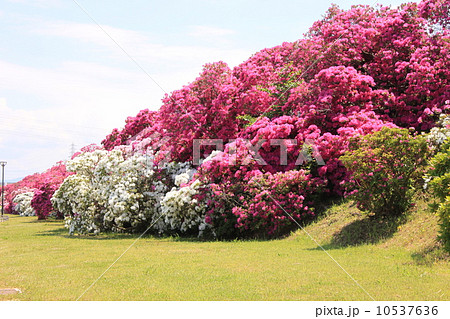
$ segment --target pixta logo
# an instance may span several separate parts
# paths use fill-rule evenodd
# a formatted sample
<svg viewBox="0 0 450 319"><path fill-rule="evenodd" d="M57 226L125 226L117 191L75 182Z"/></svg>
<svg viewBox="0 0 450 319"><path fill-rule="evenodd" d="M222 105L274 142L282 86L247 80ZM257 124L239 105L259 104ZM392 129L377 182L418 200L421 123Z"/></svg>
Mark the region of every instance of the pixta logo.
<svg viewBox="0 0 450 319"><path fill-rule="evenodd" d="M279 156L279 165L288 165L288 149L293 146L297 145L297 140L293 139L263 139L259 140L255 143L251 143L251 141L246 139L232 140L228 141L228 152L231 160L227 163L230 165L235 165L238 160L238 151L250 155L240 159L240 165L247 165L254 161L255 162L260 165L267 165L267 163L261 155L259 151L266 142L269 142L271 146L279 147L280 151ZM315 160L318 165L326 165L313 139L306 139L302 146L302 148L295 162L294 163L299 166ZM224 140L220 139L194 139L193 144L193 165L201 165L201 148L207 146L214 147L216 151L224 151Z"/></svg>

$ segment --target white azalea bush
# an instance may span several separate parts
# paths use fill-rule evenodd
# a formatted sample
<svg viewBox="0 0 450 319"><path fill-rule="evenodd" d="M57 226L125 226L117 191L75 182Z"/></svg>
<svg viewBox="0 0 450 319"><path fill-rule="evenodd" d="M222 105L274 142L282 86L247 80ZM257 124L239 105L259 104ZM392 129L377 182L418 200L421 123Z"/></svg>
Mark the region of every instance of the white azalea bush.
<svg viewBox="0 0 450 319"><path fill-rule="evenodd" d="M107 209L104 217L104 221L106 228L114 231L138 231L147 227L157 213L157 205L166 187L164 184L156 185L151 181L155 173L147 163L146 158L137 154L127 159L122 159L122 161L116 163L112 172L106 157L105 164L99 163L106 166L107 178L103 179L107 182L102 184L103 180L99 181L101 196L107 199L106 205ZM120 151L114 151L121 156ZM101 171L100 175L104 175L100 166Z"/></svg>
<svg viewBox="0 0 450 319"><path fill-rule="evenodd" d="M446 114L441 114L436 126L432 128L427 136L427 139L432 148L435 149L439 150L444 142L449 138L450 138L450 115Z"/></svg>
<svg viewBox="0 0 450 319"><path fill-rule="evenodd" d="M67 170L77 173L68 177L54 195L52 199L53 205L65 215L66 223L70 233L91 233L96 234L102 231L127 232L141 232L150 227L150 231L158 233L183 233L193 230L199 230L199 226L204 222L204 206L197 204L193 198L200 184L195 182L188 185L195 172L189 163L168 163L162 168L154 168L148 156L140 154L127 155L120 148L111 151L99 150L82 154L67 163Z"/></svg>
<svg viewBox="0 0 450 319"><path fill-rule="evenodd" d="M58 190L54 194L51 200L54 207L65 216L66 225L71 235L75 232L82 233L99 233L101 229L103 217L101 207L95 199L96 194L93 186L89 178L81 174L75 174L66 178Z"/></svg>
<svg viewBox="0 0 450 319"><path fill-rule="evenodd" d="M76 157L67 163L66 170L77 173L66 178L60 187L55 193L52 198L52 203L55 208L65 215L66 226L71 234L75 232L84 233L99 233L103 227L103 219L106 209L106 203L107 199L101 196L101 187L98 182L102 180L104 185L108 185L108 174L104 171L103 177L100 176L97 166L102 159L109 157L112 164L117 154L100 150L96 150ZM100 166L102 170L105 166Z"/></svg>
<svg viewBox="0 0 450 319"><path fill-rule="evenodd" d="M159 231L163 233L168 233L171 231L178 230L184 233L198 234L198 236L209 235L215 236L211 224L206 222L208 207L207 202L211 199L208 192L199 192L204 186L200 180L192 180L196 171L190 168L190 163L175 164L174 162L168 164L168 168L174 181L175 186L164 197L161 202L161 213L165 221L159 225ZM202 163L210 161L216 156L222 152L214 150Z"/></svg>
<svg viewBox="0 0 450 319"><path fill-rule="evenodd" d="M198 190L202 186L199 180L195 180L194 182L187 186L179 188L175 187L165 195L161 202L161 207L162 215L164 218L164 227L166 228L159 231L165 232L173 230L179 230L184 233L186 233L194 231L200 234L202 234L207 224L205 222L205 216L207 209L206 203L196 198L199 194ZM177 175L176 183L181 180L185 181L187 177L187 174Z"/></svg>
<svg viewBox="0 0 450 319"><path fill-rule="evenodd" d="M35 216L35 212L34 210L31 206L31 202L34 196L34 192L30 191L28 192L21 193L14 197L13 201L14 205L14 211L20 215L21 216Z"/></svg>

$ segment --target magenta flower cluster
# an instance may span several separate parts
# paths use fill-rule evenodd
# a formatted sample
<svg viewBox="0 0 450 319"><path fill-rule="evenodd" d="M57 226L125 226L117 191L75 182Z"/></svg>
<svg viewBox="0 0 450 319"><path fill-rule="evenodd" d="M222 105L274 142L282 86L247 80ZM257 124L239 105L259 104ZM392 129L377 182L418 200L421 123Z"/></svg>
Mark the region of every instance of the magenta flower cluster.
<svg viewBox="0 0 450 319"><path fill-rule="evenodd" d="M42 173L37 173L26 177L19 182L5 186L5 212L10 214L17 213L14 208L15 204L12 200L19 194L32 191L34 195L31 201L31 206L35 212L39 219L46 219L53 212L55 217L61 218L63 216L53 209L52 204L50 200L54 193L59 187L67 176L68 176L72 173L67 172L64 162L59 162L49 169Z"/></svg>

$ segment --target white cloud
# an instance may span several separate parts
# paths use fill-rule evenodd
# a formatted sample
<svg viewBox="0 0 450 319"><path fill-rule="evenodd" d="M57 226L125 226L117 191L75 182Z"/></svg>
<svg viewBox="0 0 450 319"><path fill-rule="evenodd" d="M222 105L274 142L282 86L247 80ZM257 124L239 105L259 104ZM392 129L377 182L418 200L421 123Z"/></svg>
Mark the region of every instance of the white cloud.
<svg viewBox="0 0 450 319"><path fill-rule="evenodd" d="M6 110L7 110L6 105L6 99L0 97L0 114L5 114ZM3 134L0 134L0 147L2 147L2 144L4 140ZM0 129L1 131L2 127L0 124Z"/></svg>
<svg viewBox="0 0 450 319"><path fill-rule="evenodd" d="M8 163L5 173L7 179L15 179L35 172L42 171L52 166L56 161L66 159L68 154L66 146L69 140L66 133L58 127L58 122L40 117L40 111L35 111L17 110L8 106L5 98L0 98L0 148L1 160L6 160Z"/></svg>
<svg viewBox="0 0 450 319"><path fill-rule="evenodd" d="M131 105L135 108L150 106L149 103L159 103L160 98L163 94L158 88L154 88L147 77L143 74L90 63L76 62L65 62L60 67L52 69L27 67L0 61L0 67L3 71L0 75L0 85L5 90L31 95L45 102L45 104L28 105L26 109L30 109L34 112L40 112L41 118L58 118L59 122L67 125L71 123L80 124L87 123L94 127L104 128L112 126L110 119L119 116L125 117ZM158 104L152 107L158 108Z"/></svg>
<svg viewBox="0 0 450 319"><path fill-rule="evenodd" d="M195 26L191 26L187 29L191 30L186 34L193 39L201 42L207 44L208 47L222 48L231 47L233 46L232 38L231 36L236 33L233 31L235 30L214 27L201 25L197 25Z"/></svg>
<svg viewBox="0 0 450 319"><path fill-rule="evenodd" d="M217 47L187 45L189 46L169 45L164 45L158 42L150 36L136 31L117 28L105 25L101 25L102 29L94 23L90 24L74 23L63 21L57 22L45 22L33 30L33 32L40 35L61 37L89 43L107 49L105 53L116 58L122 59L127 58L124 53L117 45L118 43L126 53L135 58L137 62L152 65L164 63L165 66L178 68L181 65L192 65L199 67L208 62L212 62L223 60L233 67L249 57L248 51L236 48L232 48L228 45L224 45ZM192 36L211 39L220 45L219 37L232 34L232 30L200 26L194 26L188 34Z"/></svg>
<svg viewBox="0 0 450 319"><path fill-rule="evenodd" d="M10 2L14 3L18 3L26 5L41 7L50 7L62 5L60 0L7 0Z"/></svg>
<svg viewBox="0 0 450 319"><path fill-rule="evenodd" d="M57 21L53 22L45 22L32 31L40 35L51 36L55 36L76 39L84 42L88 42L107 47L116 47L116 45L112 40L112 39L122 45L127 46L134 43L140 43L147 42L148 38L136 31L122 29L104 25L100 27L93 23L77 23L62 21Z"/></svg>
<svg viewBox="0 0 450 319"><path fill-rule="evenodd" d="M222 37L234 34L234 30L229 29L219 28L207 26L198 25L196 26L192 26L190 27L191 31L187 34L194 37L205 38L218 37Z"/></svg>

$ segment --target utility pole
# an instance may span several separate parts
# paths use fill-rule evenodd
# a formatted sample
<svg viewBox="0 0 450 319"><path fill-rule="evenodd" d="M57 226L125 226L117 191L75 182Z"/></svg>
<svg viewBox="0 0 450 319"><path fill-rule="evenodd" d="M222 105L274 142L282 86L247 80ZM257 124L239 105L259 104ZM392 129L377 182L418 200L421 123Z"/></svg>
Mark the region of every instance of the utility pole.
<svg viewBox="0 0 450 319"><path fill-rule="evenodd" d="M7 163L6 161L0 161L0 165L2 166L2 181L1 198L2 205L1 212L1 216L0 221L8 220L6 219L8 218L4 218L4 183L4 168Z"/></svg>
<svg viewBox="0 0 450 319"><path fill-rule="evenodd" d="M76 146L73 142L71 145L71 151L70 160L72 158L75 153L75 146Z"/></svg>

